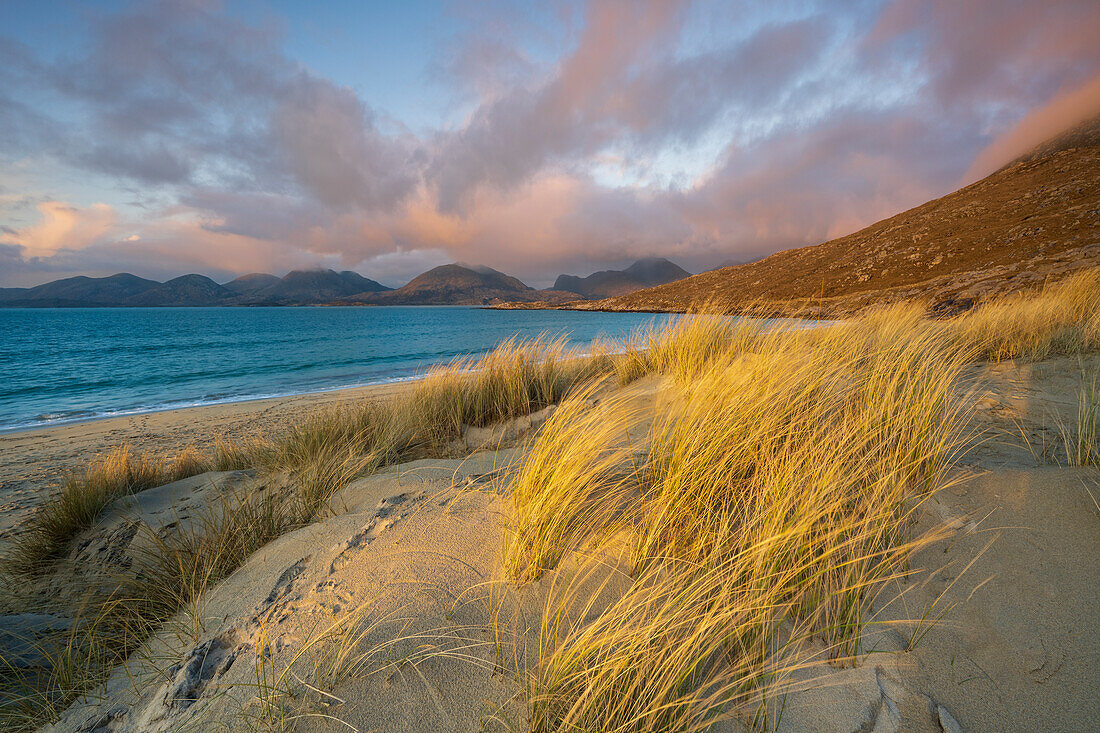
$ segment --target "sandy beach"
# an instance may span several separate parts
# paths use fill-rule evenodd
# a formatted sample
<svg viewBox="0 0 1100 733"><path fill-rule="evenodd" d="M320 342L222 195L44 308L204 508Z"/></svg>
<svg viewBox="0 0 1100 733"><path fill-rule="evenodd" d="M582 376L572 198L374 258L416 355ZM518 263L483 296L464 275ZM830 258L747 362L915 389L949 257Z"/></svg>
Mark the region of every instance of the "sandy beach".
<svg viewBox="0 0 1100 733"><path fill-rule="evenodd" d="M273 435L305 414L347 402L366 399L384 400L408 390L414 382L397 382L349 389L136 414L5 433L0 433L0 551L36 507L48 499L59 484L68 474L83 467L93 457L126 443L139 451L171 453L190 444L201 450L211 449L217 436L237 439L259 434Z"/></svg>

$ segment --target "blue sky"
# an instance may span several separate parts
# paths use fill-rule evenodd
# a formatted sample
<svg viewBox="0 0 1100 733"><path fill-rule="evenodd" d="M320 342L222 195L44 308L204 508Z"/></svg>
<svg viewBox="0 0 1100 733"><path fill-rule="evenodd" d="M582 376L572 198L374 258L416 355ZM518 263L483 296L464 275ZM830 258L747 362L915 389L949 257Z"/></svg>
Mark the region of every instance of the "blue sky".
<svg viewBox="0 0 1100 733"><path fill-rule="evenodd" d="M160 0L153 2L9 2L0 3L0 285L30 285L68 275L125 272L160 278L198 271L223 280L248 272L323 266L350 269L395 286L430 266L456 260L487 264L543 286L562 271L581 274L660 254L696 271L838 236L944 193L993 170L1029 143L1100 109L1100 6L1080 0L1040 4L1002 0L808 0L759 3L709 0L579 0L555 2L293 2L289 0Z"/></svg>

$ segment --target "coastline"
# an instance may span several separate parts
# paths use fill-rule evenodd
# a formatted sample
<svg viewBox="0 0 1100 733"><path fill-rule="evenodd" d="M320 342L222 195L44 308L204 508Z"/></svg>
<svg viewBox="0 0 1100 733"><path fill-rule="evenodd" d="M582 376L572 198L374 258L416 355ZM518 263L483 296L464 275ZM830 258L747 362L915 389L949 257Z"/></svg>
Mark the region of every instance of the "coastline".
<svg viewBox="0 0 1100 733"><path fill-rule="evenodd" d="M169 452L193 443L199 450L212 447L216 437L241 438L256 434L278 431L296 416L346 402L364 399L389 399L411 388L418 380L402 381L286 396L185 407L21 429L0 433L0 549L36 507L52 495L52 489L69 473L86 465L89 458L127 442L139 451Z"/></svg>

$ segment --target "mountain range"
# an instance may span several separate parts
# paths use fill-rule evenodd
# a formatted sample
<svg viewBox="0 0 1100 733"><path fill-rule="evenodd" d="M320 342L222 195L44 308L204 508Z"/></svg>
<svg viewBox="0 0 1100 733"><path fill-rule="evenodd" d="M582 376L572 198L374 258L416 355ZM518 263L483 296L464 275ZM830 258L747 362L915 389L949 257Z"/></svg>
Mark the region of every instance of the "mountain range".
<svg viewBox="0 0 1100 733"><path fill-rule="evenodd" d="M942 197L879 222L854 233L816 245L786 250L753 262L705 272L679 281L608 298L570 304L565 307L590 310L678 312L709 304L734 312L761 308L772 313L818 317L842 316L883 304L915 299L924 301L933 313L947 315L994 296L1033 288L1062 278L1079 269L1100 266L1100 120L1098 116L1050 139L985 178Z"/></svg>
<svg viewBox="0 0 1100 733"><path fill-rule="evenodd" d="M621 271L604 271L585 278L575 278L580 290L534 289L515 278L488 267L462 264L440 265L394 290L352 271L314 270L295 270L281 278L265 273L246 274L222 285L200 274L188 274L161 283L126 273L98 278L82 276L67 278L28 288L0 288L0 307L95 307L357 305L485 305L506 302L559 304L580 299L625 293L690 274L665 259L642 260ZM612 290L589 287L589 281L613 283Z"/></svg>

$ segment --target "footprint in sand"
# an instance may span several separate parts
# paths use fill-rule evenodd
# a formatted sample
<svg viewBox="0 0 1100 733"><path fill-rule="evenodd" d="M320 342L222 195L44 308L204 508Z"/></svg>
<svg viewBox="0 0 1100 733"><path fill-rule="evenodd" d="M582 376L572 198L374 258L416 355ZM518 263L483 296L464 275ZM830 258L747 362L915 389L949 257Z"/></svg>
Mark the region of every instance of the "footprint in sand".
<svg viewBox="0 0 1100 733"><path fill-rule="evenodd" d="M424 492L411 492L384 499L380 502L377 510L368 523L359 531L345 542L340 552L332 562L329 573L334 573L347 566L358 551L378 538L381 534L395 525L409 513L415 506L424 501Z"/></svg>

